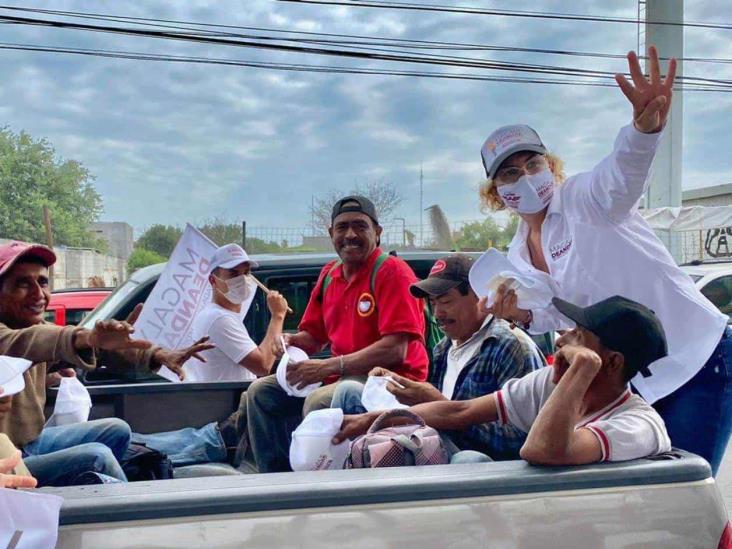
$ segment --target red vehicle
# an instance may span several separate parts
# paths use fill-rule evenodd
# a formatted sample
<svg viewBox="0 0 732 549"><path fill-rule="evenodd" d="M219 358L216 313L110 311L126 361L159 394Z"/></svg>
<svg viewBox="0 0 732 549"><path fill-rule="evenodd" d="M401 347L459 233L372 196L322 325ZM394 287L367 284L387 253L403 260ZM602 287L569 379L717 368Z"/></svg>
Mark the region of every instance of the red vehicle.
<svg viewBox="0 0 732 549"><path fill-rule="evenodd" d="M66 325L78 325L85 316L94 309L112 292L113 288L77 288L75 289L65 289L52 292L51 299L45 315L47 321L63 326Z"/></svg>

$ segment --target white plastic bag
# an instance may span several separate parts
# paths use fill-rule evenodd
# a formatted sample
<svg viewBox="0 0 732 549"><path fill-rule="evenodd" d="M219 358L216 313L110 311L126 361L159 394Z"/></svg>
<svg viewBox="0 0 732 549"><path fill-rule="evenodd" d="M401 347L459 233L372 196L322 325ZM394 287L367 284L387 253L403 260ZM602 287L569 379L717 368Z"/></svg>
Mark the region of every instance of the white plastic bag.
<svg viewBox="0 0 732 549"><path fill-rule="evenodd" d="M387 390L387 385L392 382L390 376L370 376L367 380L362 394L361 401L364 407L369 412L408 408L408 406L400 403L394 395Z"/></svg>
<svg viewBox="0 0 732 549"><path fill-rule="evenodd" d="M32 362L28 360L20 358L5 356L0 356L0 387L4 388L0 397L10 396L19 393L25 388L24 373L32 366Z"/></svg>
<svg viewBox="0 0 732 549"><path fill-rule="evenodd" d="M300 425L292 434L292 440L289 454L291 467L295 471L305 471L343 469L350 450L350 441L346 440L337 445L333 445L331 441L333 437L340 430L344 416L343 411L339 408L329 408L310 412Z"/></svg>
<svg viewBox="0 0 732 549"><path fill-rule="evenodd" d="M537 272L530 273L518 270L504 254L492 247L480 256L473 265L469 273L469 282L474 292L480 297L486 297L489 306L493 304L493 300L498 286L503 283L515 291L517 298L517 306L522 309L541 309L550 305L552 298L559 292L556 284L547 273Z"/></svg>
<svg viewBox="0 0 732 549"><path fill-rule="evenodd" d="M11 547L17 549L31 549L52 548L56 546L59 522L59 514L63 498L53 495L10 489L0 488L0 547Z"/></svg>
<svg viewBox="0 0 732 549"><path fill-rule="evenodd" d="M82 423L88 420L92 404L88 390L84 386L76 377L65 377L61 379L53 414L48 420L45 426L50 427Z"/></svg>
<svg viewBox="0 0 732 549"><path fill-rule="evenodd" d="M278 365L276 373L276 379L283 390L290 396L304 398L322 385L322 382L314 383L299 389L289 384L286 378L287 369L290 364L301 362L309 358L307 354L301 348L290 346L286 348Z"/></svg>

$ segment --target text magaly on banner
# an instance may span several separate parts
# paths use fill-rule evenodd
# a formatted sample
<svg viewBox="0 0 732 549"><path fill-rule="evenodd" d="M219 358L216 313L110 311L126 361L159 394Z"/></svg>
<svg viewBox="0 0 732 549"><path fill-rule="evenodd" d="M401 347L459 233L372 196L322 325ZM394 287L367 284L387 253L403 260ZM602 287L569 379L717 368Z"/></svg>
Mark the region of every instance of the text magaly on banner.
<svg viewBox="0 0 732 549"><path fill-rule="evenodd" d="M211 301L212 288L208 281L210 269L210 259L217 247L211 240L189 223L185 229L156 285L146 301L141 314L136 323L134 337L148 340L157 345L171 349L180 349L191 345L194 341L192 331L193 321L200 310ZM242 304L241 312L242 322L256 294L255 286L248 300ZM176 375L163 366L157 374L175 382L181 381Z"/></svg>
<svg viewBox="0 0 732 549"><path fill-rule="evenodd" d="M146 301L142 312L135 325L135 337L148 340L158 345L171 349L182 348L193 344L192 329L193 320L200 309L211 301L211 287L208 281L210 266L209 260L217 246L193 226L187 224L184 232L176 246L164 270ZM171 380L178 381L178 377L163 366L158 374Z"/></svg>

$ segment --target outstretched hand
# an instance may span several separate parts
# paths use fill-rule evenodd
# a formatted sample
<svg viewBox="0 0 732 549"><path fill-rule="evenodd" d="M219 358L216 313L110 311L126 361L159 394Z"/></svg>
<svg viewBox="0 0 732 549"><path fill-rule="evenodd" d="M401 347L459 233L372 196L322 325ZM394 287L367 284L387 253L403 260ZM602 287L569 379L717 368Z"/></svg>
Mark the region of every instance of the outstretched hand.
<svg viewBox="0 0 732 549"><path fill-rule="evenodd" d="M206 362L204 356L200 354L204 351L214 349L215 345L209 343L209 336L204 336L197 341L192 345L188 347L176 350L172 350L161 348L156 350L155 357L158 363L165 366L179 377L182 382L185 378L185 372L183 367L190 358L195 358L202 362Z"/></svg>
<svg viewBox="0 0 732 549"><path fill-rule="evenodd" d="M345 415L340 431L332 438L332 443L336 445L346 440L355 438L366 433L376 419L381 414L377 413L367 413L355 415Z"/></svg>
<svg viewBox="0 0 732 549"><path fill-rule="evenodd" d="M637 130L644 133L655 133L664 128L671 105L672 90L676 72L676 59L672 58L669 62L667 75L663 81L661 79L658 52L652 45L648 50L650 75L648 79L643 75L636 52L630 51L627 56L632 84L621 74L616 74L615 78L621 90L633 106L633 116L634 124Z"/></svg>
<svg viewBox="0 0 732 549"><path fill-rule="evenodd" d="M109 320L105 321L98 321L89 335L89 347L111 351L117 351L127 349L146 349L151 347L153 344L145 340L133 340L129 337L135 330L133 326L126 322L114 320Z"/></svg>

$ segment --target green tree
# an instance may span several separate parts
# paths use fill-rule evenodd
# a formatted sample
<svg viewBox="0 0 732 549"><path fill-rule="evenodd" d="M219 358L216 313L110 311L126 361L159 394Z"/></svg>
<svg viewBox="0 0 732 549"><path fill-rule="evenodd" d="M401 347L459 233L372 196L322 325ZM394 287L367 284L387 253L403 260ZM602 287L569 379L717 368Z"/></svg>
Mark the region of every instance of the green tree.
<svg viewBox="0 0 732 549"><path fill-rule="evenodd" d="M48 206L51 217L55 243L70 246L91 247L104 252L108 247L106 242L89 232L89 225L97 219L103 210L101 197L93 186L94 178L82 164L74 160L62 160L58 158L52 145L44 139L35 140L24 131L17 135L7 128L1 128L0 133L0 237L37 242L47 242L43 220L43 207Z"/></svg>
<svg viewBox="0 0 732 549"><path fill-rule="evenodd" d="M242 226L237 223L226 222L217 218L208 221L203 225L198 227L200 231L213 241L218 246L222 246L226 244L233 243L241 244L242 238Z"/></svg>
<svg viewBox="0 0 732 549"><path fill-rule="evenodd" d="M127 265L128 275L130 275L140 268L159 263L165 262L167 258L153 251L140 247L136 247L131 254L128 260Z"/></svg>
<svg viewBox="0 0 732 549"><path fill-rule="evenodd" d="M508 224L503 228L499 226L492 217L488 217L482 221L467 223L462 228L455 236L455 241L458 248L464 250L484 250L491 246L500 249L505 249L510 242L515 232L518 225L518 216L512 216Z"/></svg>
<svg viewBox="0 0 732 549"><path fill-rule="evenodd" d="M242 238L242 229L241 224L222 221L221 219L214 219L199 227L199 230L212 240L216 245L221 246L230 243L237 243L241 244ZM268 242L255 237L247 237L246 242L246 250L249 254L282 252L286 245L280 245L275 242Z"/></svg>
<svg viewBox="0 0 732 549"><path fill-rule="evenodd" d="M136 247L157 253L164 258L168 258L171 254L182 234L182 230L177 227L168 225L156 224L147 229L138 239L135 243Z"/></svg>
<svg viewBox="0 0 732 549"><path fill-rule="evenodd" d="M247 238L246 243L246 251L251 254L266 253L276 253L285 251L286 246L282 246L274 242L267 242L261 239L252 237L253 238Z"/></svg>

